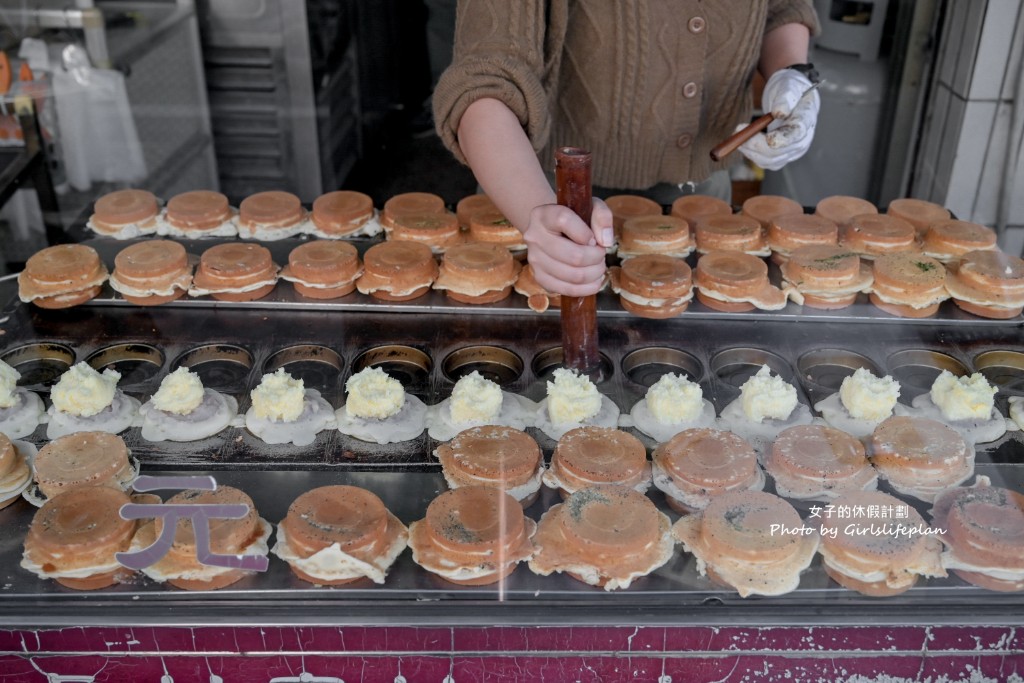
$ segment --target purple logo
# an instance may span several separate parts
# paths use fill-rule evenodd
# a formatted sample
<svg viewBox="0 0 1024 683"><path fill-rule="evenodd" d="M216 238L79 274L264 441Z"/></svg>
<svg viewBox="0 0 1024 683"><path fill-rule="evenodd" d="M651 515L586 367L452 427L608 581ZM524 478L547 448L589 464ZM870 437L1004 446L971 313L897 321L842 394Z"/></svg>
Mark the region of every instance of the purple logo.
<svg viewBox="0 0 1024 683"><path fill-rule="evenodd" d="M225 555L212 552L210 545L209 519L242 519L250 512L250 506L243 504L168 504L164 503L150 504L128 503L120 508L120 517L127 520L163 518L163 527L160 535L152 545L137 551L116 553L115 557L120 564L131 569L140 570L155 564L166 555L173 545L177 521L190 518L194 530L197 560L201 565L260 572L267 571L269 559L262 555ZM138 477L133 485L136 491L147 492L162 489L215 491L217 487L216 480L211 476L165 476L159 477L142 475Z"/></svg>

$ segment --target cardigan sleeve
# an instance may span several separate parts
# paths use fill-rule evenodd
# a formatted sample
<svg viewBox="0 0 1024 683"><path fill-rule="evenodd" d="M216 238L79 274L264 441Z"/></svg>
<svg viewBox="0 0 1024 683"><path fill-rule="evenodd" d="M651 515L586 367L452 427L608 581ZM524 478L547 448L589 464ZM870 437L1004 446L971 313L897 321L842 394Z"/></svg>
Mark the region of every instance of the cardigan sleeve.
<svg viewBox="0 0 1024 683"><path fill-rule="evenodd" d="M794 23L803 24L809 28L812 36L820 35L821 30L816 12L812 5L810 0L769 0L768 13L765 29L766 33L785 24Z"/></svg>
<svg viewBox="0 0 1024 683"><path fill-rule="evenodd" d="M551 9L549 0L460 0L458 5L453 60L440 79L433 95L433 109L438 136L459 161L467 163L458 143L458 126L467 108L479 98L492 98L502 101L515 114L537 151L543 148L551 133L551 108L548 97L548 80L557 59L561 46L554 39L563 29L561 20L549 27L551 17L561 18L565 12Z"/></svg>

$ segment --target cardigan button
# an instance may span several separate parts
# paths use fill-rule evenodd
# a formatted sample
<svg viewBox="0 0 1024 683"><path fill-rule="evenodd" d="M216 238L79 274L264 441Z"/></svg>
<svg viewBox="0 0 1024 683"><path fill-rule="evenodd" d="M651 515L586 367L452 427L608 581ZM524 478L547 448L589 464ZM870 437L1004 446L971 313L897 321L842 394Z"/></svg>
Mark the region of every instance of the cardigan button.
<svg viewBox="0 0 1024 683"><path fill-rule="evenodd" d="M692 137L689 133L684 133L678 137L676 143L679 148L685 148L689 146L692 142Z"/></svg>
<svg viewBox="0 0 1024 683"><path fill-rule="evenodd" d="M685 98L691 98L695 97L698 91L698 85L694 82L688 82L683 86L682 93Z"/></svg>
<svg viewBox="0 0 1024 683"><path fill-rule="evenodd" d="M695 34L699 34L704 30L706 26L706 22L704 18L699 16L695 16L689 20L688 27L691 32Z"/></svg>

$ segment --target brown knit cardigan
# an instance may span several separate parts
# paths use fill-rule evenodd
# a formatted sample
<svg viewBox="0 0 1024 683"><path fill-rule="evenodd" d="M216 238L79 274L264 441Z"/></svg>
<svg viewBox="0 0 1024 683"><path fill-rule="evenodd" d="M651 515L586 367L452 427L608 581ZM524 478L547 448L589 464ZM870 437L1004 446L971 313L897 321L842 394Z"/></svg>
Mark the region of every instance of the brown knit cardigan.
<svg viewBox="0 0 1024 683"><path fill-rule="evenodd" d="M808 0L459 0L453 62L442 77L432 98L438 134L459 160L466 163L457 141L458 123L469 104L485 96L503 101L518 117L546 169L553 168L553 148L569 145L590 149L594 156L594 182L599 186L642 189L660 182L700 181L725 164L710 162L709 149L732 133L737 124L750 119L751 85L764 33L787 23L802 23L816 33L819 29L815 13Z"/></svg>

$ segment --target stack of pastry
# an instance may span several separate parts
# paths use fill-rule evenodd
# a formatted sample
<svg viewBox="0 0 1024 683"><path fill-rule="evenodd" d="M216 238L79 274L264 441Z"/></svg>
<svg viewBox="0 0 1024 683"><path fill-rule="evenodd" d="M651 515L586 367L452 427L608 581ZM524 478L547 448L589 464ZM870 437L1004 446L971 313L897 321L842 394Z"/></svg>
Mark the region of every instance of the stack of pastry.
<svg viewBox="0 0 1024 683"><path fill-rule="evenodd" d="M771 285L768 279L768 269L764 261L752 255L733 251L717 251L704 254L697 263L694 279L698 299L706 306L714 310L729 312L745 312L758 308L764 310L779 310L785 307L788 296L780 289Z"/></svg>
<svg viewBox="0 0 1024 683"><path fill-rule="evenodd" d="M647 460L645 446L634 436L618 429L590 426L571 429L559 439L553 454L550 468L544 473L543 480L548 487L559 490L563 498L582 489L595 486L620 485L646 492L651 482L651 467Z"/></svg>
<svg viewBox="0 0 1024 683"><path fill-rule="evenodd" d="M380 223L386 231L390 231L394 226L397 218L404 215L441 214L446 211L444 200L436 194L419 192L411 192L395 195L385 202L381 215Z"/></svg>
<svg viewBox="0 0 1024 683"><path fill-rule="evenodd" d="M23 302L32 303L40 308L53 309L67 308L89 301L100 293L103 283L108 279L108 270L92 247L79 244L65 244L45 248L29 258L23 271L18 275L19 297Z"/></svg>
<svg viewBox="0 0 1024 683"><path fill-rule="evenodd" d="M241 202L239 207L238 232L241 237L270 241L278 240L294 236L305 231L308 218L307 212L295 194L279 191L268 191L251 195Z"/></svg>
<svg viewBox="0 0 1024 683"><path fill-rule="evenodd" d="M619 234L617 254L623 260L639 255L652 254L681 258L688 256L694 249L692 242L688 223L683 219L673 216L664 216L658 215L636 217L626 220Z"/></svg>
<svg viewBox="0 0 1024 683"><path fill-rule="evenodd" d="M947 220L951 218L950 212L940 205L923 200L910 198L892 200L889 205L887 211L888 215L901 219L914 226L918 236L924 236L931 225L939 221Z"/></svg>
<svg viewBox="0 0 1024 683"><path fill-rule="evenodd" d="M815 215L828 219L840 227L855 216L867 214L878 214L877 206L868 201L860 198L848 196L834 195L822 199L816 206Z"/></svg>
<svg viewBox="0 0 1024 683"><path fill-rule="evenodd" d="M995 231L985 226L965 221L955 220L942 220L931 224L924 236L923 253L942 262L947 263L974 251L997 250L997 237Z"/></svg>
<svg viewBox="0 0 1024 683"><path fill-rule="evenodd" d="M508 297L518 277L521 267L509 250L500 244L481 242L470 242L449 248L444 255L434 287L445 290L450 299L464 303L475 304L495 303Z"/></svg>
<svg viewBox="0 0 1024 683"><path fill-rule="evenodd" d="M355 290L355 282L363 271L356 248L349 243L330 240L315 240L301 245L290 251L288 264L281 272L281 278L292 282L296 292L305 297L315 299L332 299L347 295Z"/></svg>
<svg viewBox="0 0 1024 683"><path fill-rule="evenodd" d="M843 226L840 243L843 247L867 259L873 259L882 255L909 252L917 252L919 248L918 238L913 226L909 223L893 216L881 214L865 214L850 218Z"/></svg>
<svg viewBox="0 0 1024 683"><path fill-rule="evenodd" d="M784 263L794 251L800 248L813 245L832 246L838 243L838 226L832 221L817 215L809 215L800 213L780 216L770 222L767 236L768 244L772 251L772 260L777 263Z"/></svg>
<svg viewBox="0 0 1024 683"><path fill-rule="evenodd" d="M183 245L167 240L148 240L131 245L120 251L115 258L114 270L110 277L110 286L121 294L125 300L138 305L158 305L177 300L187 292L192 282L192 268Z"/></svg>
<svg viewBox="0 0 1024 683"><path fill-rule="evenodd" d="M133 189L125 189L106 194L95 202L94 211L88 220L87 227L102 236L118 239L128 239L155 233L158 227L159 206L155 196L148 191Z"/></svg>
<svg viewBox="0 0 1024 683"><path fill-rule="evenodd" d="M645 254L628 259L619 267L610 269L611 289L620 296L620 303L625 310L641 317L660 319L674 317L686 310L693 296L692 287L691 269L684 261L669 256L656 254Z"/></svg>
<svg viewBox="0 0 1024 683"><path fill-rule="evenodd" d="M333 191L320 196L314 201L310 218L311 228L309 232L319 237L327 239L362 236L374 236L380 233L382 229L377 219L371 198L364 193L353 191Z"/></svg>
<svg viewBox="0 0 1024 683"><path fill-rule="evenodd" d="M158 228L159 234L191 238L216 237L227 237L237 235L238 229L236 224L238 212L230 206L226 196L218 192L201 190L182 193L175 196L168 202Z"/></svg>
<svg viewBox="0 0 1024 683"><path fill-rule="evenodd" d="M880 309L892 315L904 317L921 318L936 314L941 302L950 297L945 286L946 274L944 266L938 261L929 257L911 254L892 254L874 259L872 272L874 280L869 289L871 302Z"/></svg>
<svg viewBox="0 0 1024 683"><path fill-rule="evenodd" d="M797 248L780 267L786 284L785 289L791 299L798 304L821 309L837 309L851 305L859 293L868 289L874 280L870 266L862 262L857 255L842 247L823 245L813 245Z"/></svg>
<svg viewBox="0 0 1024 683"><path fill-rule="evenodd" d="M965 311L987 318L1005 319L1017 316L1024 310L1024 260L998 251L985 250L969 252L949 265L945 281L945 287L956 305Z"/></svg>
<svg viewBox="0 0 1024 683"><path fill-rule="evenodd" d="M698 253L703 254L719 250L741 252L755 256L769 256L770 249L765 238L765 231L757 220L745 215L713 215L704 218L695 224L695 240Z"/></svg>
<svg viewBox="0 0 1024 683"><path fill-rule="evenodd" d="M235 242L221 244L208 248L202 255L189 292L190 296L211 295L215 300L241 302L259 299L269 294L277 284L279 268L273 261L269 249L254 243Z"/></svg>
<svg viewBox="0 0 1024 683"><path fill-rule="evenodd" d="M483 243L495 244L505 247L515 255L525 258L527 246L523 238L523 234L497 209L490 210L479 210L471 215L468 230L470 240Z"/></svg>
<svg viewBox="0 0 1024 683"><path fill-rule="evenodd" d="M401 241L390 241L371 246L363 256L364 272L356 281L356 288L362 293L384 301L408 301L426 294L438 276L439 268L429 246L417 242Z"/></svg>

